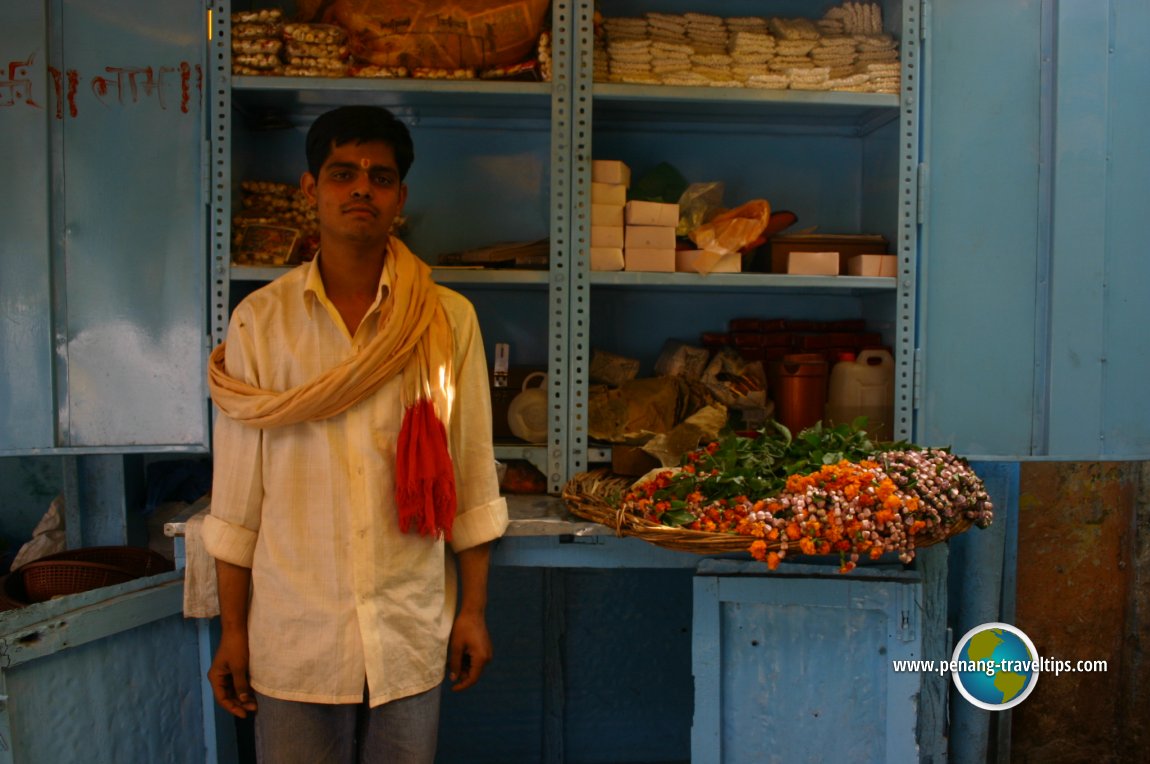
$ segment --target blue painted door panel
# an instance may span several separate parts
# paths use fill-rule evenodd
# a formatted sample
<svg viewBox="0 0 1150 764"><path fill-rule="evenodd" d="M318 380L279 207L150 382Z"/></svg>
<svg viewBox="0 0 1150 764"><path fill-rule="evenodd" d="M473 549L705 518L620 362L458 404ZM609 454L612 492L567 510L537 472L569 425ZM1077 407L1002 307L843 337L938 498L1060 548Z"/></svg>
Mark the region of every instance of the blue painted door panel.
<svg viewBox="0 0 1150 764"><path fill-rule="evenodd" d="M0 34L0 139L4 140L5 183L0 195L0 308L3 312L0 406L0 452L163 447L202 449L206 443L207 411L204 378L206 337L205 211L201 195L202 97L205 18L202 5L121 0L113 5L92 0L9 4Z"/></svg>
<svg viewBox="0 0 1150 764"><path fill-rule="evenodd" d="M50 236L48 184L49 101L46 53L47 18L43 3L8 3L0 30L0 172L6 180L0 184L0 219L3 223L0 238L0 451L50 445L53 437L52 336L50 321Z"/></svg>
<svg viewBox="0 0 1150 764"><path fill-rule="evenodd" d="M1144 137L1150 102L1143 79L1150 66L1150 51L1142 39L1150 21L1150 8L1137 0L1012 1L932 0L924 45L928 67L924 101L923 177L927 195L921 218L918 441L951 445L966 454L997 458L1121 459L1150 457L1150 410L1140 404L1150 370L1150 343L1145 330L1150 314L1144 286L1150 281L1150 259L1144 257L1150 222L1143 209L1150 187L1150 155Z"/></svg>
<svg viewBox="0 0 1150 764"><path fill-rule="evenodd" d="M1058 3L1055 87L1053 229L1051 263L1051 323L1049 451L1060 456L1150 457L1150 409L1142 404L1150 367L1150 340L1147 336L1150 306L1145 289L1150 282L1150 259L1146 255L1150 223L1144 207L1150 196L1150 155L1145 136L1150 104L1145 78L1150 69L1150 49L1144 39L1150 24L1150 7L1143 0L1078 0Z"/></svg>
<svg viewBox="0 0 1150 764"><path fill-rule="evenodd" d="M120 0L113 6L98 0L66 1L60 21L61 68L78 82L62 121L64 231L59 266L64 276L66 313L58 327L66 346L67 376L60 403L62 445L80 447L123 445L201 445L206 443L206 409L203 377L206 327L204 208L201 196L202 94L206 16L202 4Z"/></svg>
<svg viewBox="0 0 1150 764"><path fill-rule="evenodd" d="M1040 0L1003 3L993 0L933 0L923 45L928 78L922 96L925 204L921 214L919 299L920 397L915 439L926 444L951 445L964 454L1026 454L1031 452L1032 416L1035 409L1035 327L1040 205Z"/></svg>

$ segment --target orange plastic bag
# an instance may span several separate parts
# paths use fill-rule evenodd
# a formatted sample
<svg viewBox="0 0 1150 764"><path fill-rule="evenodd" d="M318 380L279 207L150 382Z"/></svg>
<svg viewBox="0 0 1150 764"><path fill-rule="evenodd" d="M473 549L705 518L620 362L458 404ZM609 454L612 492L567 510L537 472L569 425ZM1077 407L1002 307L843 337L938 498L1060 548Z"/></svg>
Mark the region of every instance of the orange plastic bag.
<svg viewBox="0 0 1150 764"><path fill-rule="evenodd" d="M699 249L721 255L742 251L749 248L758 241L766 229L771 217L770 203L765 200L760 199L750 201L727 211L719 213L689 233L689 236Z"/></svg>

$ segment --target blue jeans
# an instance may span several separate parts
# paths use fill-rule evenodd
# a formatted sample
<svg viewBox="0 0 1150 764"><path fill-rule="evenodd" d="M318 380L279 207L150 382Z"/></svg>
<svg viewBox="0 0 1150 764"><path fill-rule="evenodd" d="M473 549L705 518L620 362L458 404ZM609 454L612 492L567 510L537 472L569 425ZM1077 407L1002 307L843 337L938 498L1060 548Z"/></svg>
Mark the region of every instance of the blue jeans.
<svg viewBox="0 0 1150 764"><path fill-rule="evenodd" d="M387 703L372 709L366 703L337 705L294 702L275 699L257 693L258 710L255 715L255 741L258 761L262 764L431 764L435 758L439 718L441 687L436 687L426 692Z"/></svg>

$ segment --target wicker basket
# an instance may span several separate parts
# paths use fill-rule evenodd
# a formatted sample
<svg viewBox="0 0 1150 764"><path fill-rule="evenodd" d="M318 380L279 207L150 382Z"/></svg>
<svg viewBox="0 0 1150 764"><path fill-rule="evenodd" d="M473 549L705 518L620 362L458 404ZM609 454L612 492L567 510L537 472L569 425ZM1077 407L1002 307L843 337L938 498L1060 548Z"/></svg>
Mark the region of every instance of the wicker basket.
<svg viewBox="0 0 1150 764"><path fill-rule="evenodd" d="M132 572L112 565L76 560L53 560L39 559L21 566L17 572L20 576L29 602L34 603L45 601L54 597L79 593L106 586L123 583L137 578Z"/></svg>
<svg viewBox="0 0 1150 764"><path fill-rule="evenodd" d="M634 482L633 478L616 475L607 470L594 470L575 475L564 488L562 496L570 512L578 517L600 523L613 529L618 536L632 536L665 548L705 555L747 552L754 538L730 533L715 533L664 526L619 509L622 498ZM915 537L915 548L922 548L938 543L969 528L971 524L968 519L962 518L931 536L922 534ZM767 542L767 551L776 551L781 548L780 542Z"/></svg>

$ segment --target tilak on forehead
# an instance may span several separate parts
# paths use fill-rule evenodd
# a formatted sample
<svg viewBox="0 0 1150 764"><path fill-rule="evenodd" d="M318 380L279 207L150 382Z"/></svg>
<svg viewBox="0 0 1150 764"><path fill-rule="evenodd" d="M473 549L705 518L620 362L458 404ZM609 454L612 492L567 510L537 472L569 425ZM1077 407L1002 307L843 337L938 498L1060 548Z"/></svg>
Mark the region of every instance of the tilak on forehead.
<svg viewBox="0 0 1150 764"><path fill-rule="evenodd" d="M365 157L360 159L360 166L365 169L369 169L371 165L371 161Z"/></svg>

